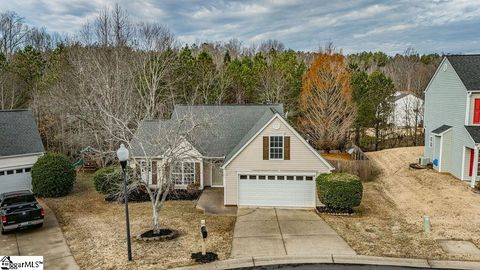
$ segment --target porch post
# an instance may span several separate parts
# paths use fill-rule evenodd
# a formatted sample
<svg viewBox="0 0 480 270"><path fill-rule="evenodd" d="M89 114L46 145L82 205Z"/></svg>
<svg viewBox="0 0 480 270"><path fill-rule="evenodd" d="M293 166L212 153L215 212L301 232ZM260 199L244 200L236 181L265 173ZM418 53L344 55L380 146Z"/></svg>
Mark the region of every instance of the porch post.
<svg viewBox="0 0 480 270"><path fill-rule="evenodd" d="M470 184L470 187L475 187L476 180L478 173L478 160L479 150L478 145L475 145L474 150L474 158L473 165L472 176Z"/></svg>
<svg viewBox="0 0 480 270"><path fill-rule="evenodd" d="M203 158L201 158L200 167L200 189L202 189L203 191L204 185L204 162Z"/></svg>

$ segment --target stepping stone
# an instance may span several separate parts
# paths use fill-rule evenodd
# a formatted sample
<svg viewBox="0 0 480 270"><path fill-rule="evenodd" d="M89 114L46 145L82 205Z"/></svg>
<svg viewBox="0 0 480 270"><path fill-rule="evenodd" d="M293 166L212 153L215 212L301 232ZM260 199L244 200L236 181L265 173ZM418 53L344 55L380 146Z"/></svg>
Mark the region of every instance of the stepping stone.
<svg viewBox="0 0 480 270"><path fill-rule="evenodd" d="M453 255L480 255L480 249L474 244L470 241L456 240L440 240L438 241L442 249L446 252Z"/></svg>

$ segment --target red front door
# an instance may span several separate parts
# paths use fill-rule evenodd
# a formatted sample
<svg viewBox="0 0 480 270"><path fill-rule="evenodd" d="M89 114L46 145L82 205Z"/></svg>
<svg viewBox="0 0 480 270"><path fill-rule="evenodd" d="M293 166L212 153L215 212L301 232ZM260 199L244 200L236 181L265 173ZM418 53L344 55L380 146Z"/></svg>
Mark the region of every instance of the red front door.
<svg viewBox="0 0 480 270"><path fill-rule="evenodd" d="M478 98L474 100L474 107L473 120L473 124L480 124L480 98L479 100Z"/></svg>

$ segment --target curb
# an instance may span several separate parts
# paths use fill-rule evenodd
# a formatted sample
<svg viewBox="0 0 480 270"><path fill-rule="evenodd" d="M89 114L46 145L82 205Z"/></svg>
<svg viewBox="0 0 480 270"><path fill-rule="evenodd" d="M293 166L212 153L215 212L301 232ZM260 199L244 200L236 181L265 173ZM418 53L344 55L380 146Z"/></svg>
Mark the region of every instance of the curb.
<svg viewBox="0 0 480 270"><path fill-rule="evenodd" d="M455 269L480 269L480 261L446 261L440 260L418 259L404 258L384 257L357 255L335 255L313 256L301 256L288 255L284 256L270 256L248 257L233 259L229 259L206 264L188 266L184 267L174 268L176 270L197 270L220 269L230 269L248 267L291 264L344 264L367 265L375 265L398 266L424 268Z"/></svg>

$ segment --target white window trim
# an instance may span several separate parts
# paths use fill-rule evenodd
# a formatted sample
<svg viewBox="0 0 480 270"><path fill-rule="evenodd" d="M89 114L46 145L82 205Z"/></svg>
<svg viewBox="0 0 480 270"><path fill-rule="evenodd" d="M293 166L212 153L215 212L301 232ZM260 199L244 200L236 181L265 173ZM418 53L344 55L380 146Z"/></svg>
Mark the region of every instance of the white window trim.
<svg viewBox="0 0 480 270"><path fill-rule="evenodd" d="M269 160L284 160L285 154L285 142L284 137L286 137L282 134L272 134L268 136L269 140ZM282 145L281 150L282 148L281 155L282 153L282 158L272 158L271 155L271 147L272 149L270 142L271 144L271 137L281 137L282 139ZM274 147L272 148L278 149L281 147Z"/></svg>
<svg viewBox="0 0 480 270"><path fill-rule="evenodd" d="M195 183L195 179L196 171L195 161L178 161L174 163L181 163L181 171L180 173L172 171L172 178L174 174L175 175L181 175L181 180L182 184L177 184L175 178L173 179L175 187L182 188L186 187L190 184ZM193 167L193 173L185 173L185 163L191 163ZM192 175L193 177L192 183L185 183L185 176L187 175ZM176 166L175 164L174 167Z"/></svg>

